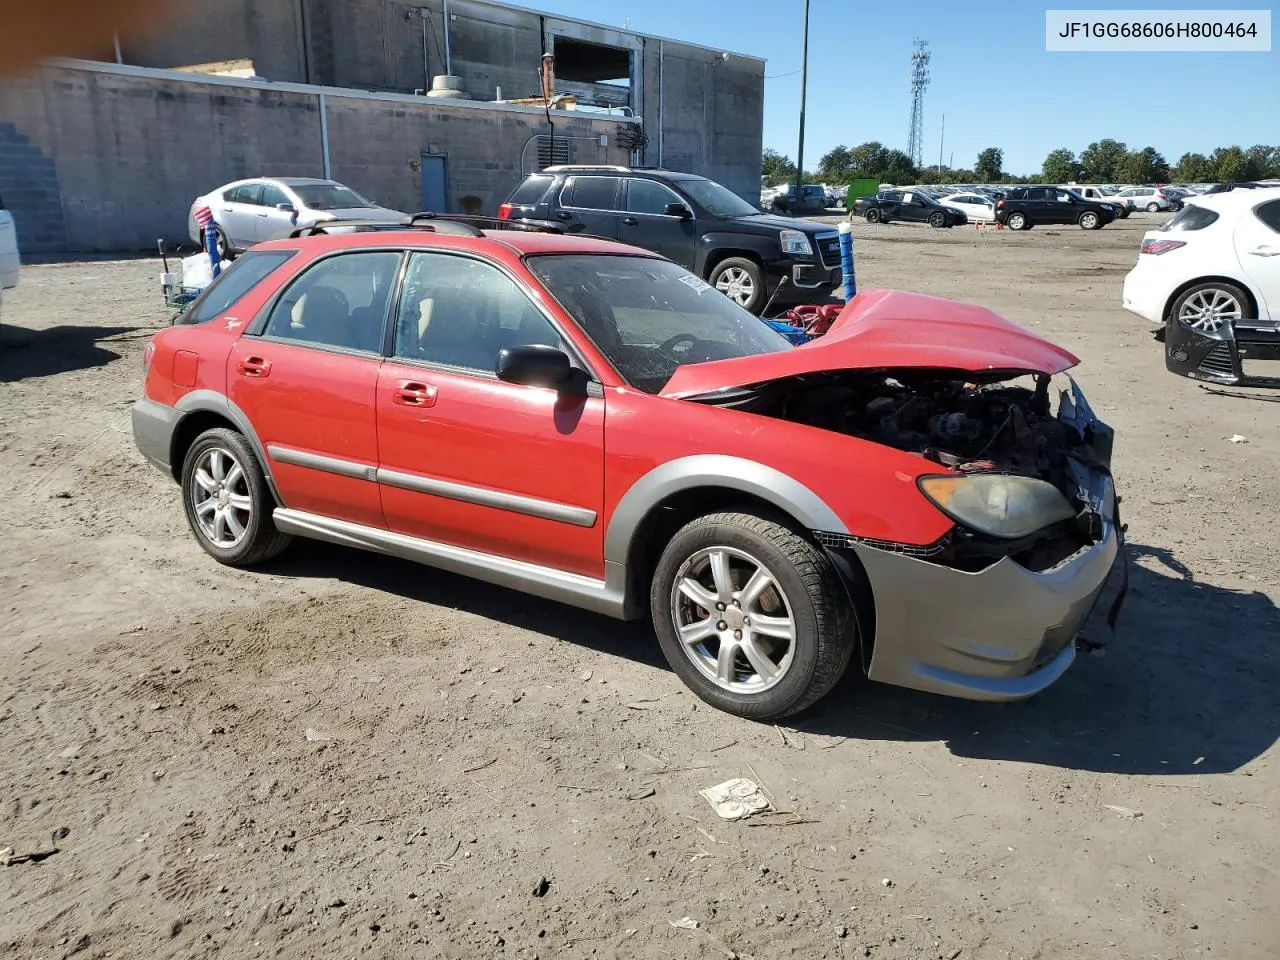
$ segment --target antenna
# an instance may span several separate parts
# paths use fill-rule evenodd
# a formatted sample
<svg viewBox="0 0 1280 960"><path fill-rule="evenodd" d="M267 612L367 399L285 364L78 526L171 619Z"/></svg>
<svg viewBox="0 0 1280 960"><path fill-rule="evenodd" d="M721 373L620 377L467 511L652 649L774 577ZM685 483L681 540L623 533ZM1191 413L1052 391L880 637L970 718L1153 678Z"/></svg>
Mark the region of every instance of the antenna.
<svg viewBox="0 0 1280 960"><path fill-rule="evenodd" d="M911 83L912 101L908 147L907 151L914 166L919 168L923 161L923 110L924 94L929 82L929 64L931 56L927 41L918 39L914 42L912 56Z"/></svg>

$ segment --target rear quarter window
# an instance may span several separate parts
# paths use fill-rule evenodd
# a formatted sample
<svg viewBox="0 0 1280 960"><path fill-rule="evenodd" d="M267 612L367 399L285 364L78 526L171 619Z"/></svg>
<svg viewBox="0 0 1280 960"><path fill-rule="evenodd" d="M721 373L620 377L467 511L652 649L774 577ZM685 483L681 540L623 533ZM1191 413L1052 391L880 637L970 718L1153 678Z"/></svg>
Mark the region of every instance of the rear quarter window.
<svg viewBox="0 0 1280 960"><path fill-rule="evenodd" d="M296 254L295 250L277 251L250 251L242 255L225 269L175 322L180 325L197 325L209 322L228 311L246 294Z"/></svg>
<svg viewBox="0 0 1280 960"><path fill-rule="evenodd" d="M1273 232L1280 233L1280 199L1270 201L1261 205L1255 209L1256 216Z"/></svg>
<svg viewBox="0 0 1280 960"><path fill-rule="evenodd" d="M1204 229L1219 219L1219 214L1206 208L1193 205L1187 205L1161 228L1164 232L1188 232Z"/></svg>
<svg viewBox="0 0 1280 960"><path fill-rule="evenodd" d="M529 177L519 185L510 197L508 202L515 204L530 205L538 203L543 197L554 182L554 177L546 175L534 175Z"/></svg>

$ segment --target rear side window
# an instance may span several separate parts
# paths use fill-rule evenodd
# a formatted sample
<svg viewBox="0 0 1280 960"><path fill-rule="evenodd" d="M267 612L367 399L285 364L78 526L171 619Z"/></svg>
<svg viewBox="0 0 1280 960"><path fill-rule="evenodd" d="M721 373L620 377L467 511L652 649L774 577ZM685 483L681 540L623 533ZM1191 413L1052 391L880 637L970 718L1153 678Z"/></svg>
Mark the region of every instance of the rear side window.
<svg viewBox="0 0 1280 960"><path fill-rule="evenodd" d="M209 322L231 309L245 294L295 255L296 251L249 251L228 266L222 272L204 292L176 321L181 325L195 325Z"/></svg>
<svg viewBox="0 0 1280 960"><path fill-rule="evenodd" d="M571 177L561 195L561 203L565 206L587 209L604 210L616 210L616 196L619 181L616 177Z"/></svg>
<svg viewBox="0 0 1280 960"><path fill-rule="evenodd" d="M1200 230L1212 224L1219 219L1219 214L1211 210L1193 205L1187 205L1162 227L1163 232L1186 232Z"/></svg>
<svg viewBox="0 0 1280 960"><path fill-rule="evenodd" d="M263 335L307 344L374 353L381 348L385 321L391 293L401 261L401 253L392 251L369 251L343 254L326 258L308 269L288 287L272 309Z"/></svg>
<svg viewBox="0 0 1280 960"><path fill-rule="evenodd" d="M251 184L236 188L232 196L232 202L254 205L259 205L261 200L262 190L262 184Z"/></svg>
<svg viewBox="0 0 1280 960"><path fill-rule="evenodd" d="M546 175L532 175L519 185L509 199L509 203L524 205L533 205L540 201L554 181L554 177Z"/></svg>
<svg viewBox="0 0 1280 960"><path fill-rule="evenodd" d="M1257 217L1273 232L1280 233L1280 200L1273 200L1259 206L1254 211Z"/></svg>

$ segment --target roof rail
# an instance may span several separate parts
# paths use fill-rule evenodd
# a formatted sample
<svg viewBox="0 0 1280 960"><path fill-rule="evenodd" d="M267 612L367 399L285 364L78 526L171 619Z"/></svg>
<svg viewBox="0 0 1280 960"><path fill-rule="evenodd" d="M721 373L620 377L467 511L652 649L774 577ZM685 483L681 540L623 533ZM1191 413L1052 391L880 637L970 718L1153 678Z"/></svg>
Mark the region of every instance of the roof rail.
<svg viewBox="0 0 1280 960"><path fill-rule="evenodd" d="M580 233L584 228L584 224L573 224L528 218L505 219L485 216L462 214L437 214L429 211L414 214L410 222L416 227L426 224L455 224L473 227L481 225L489 229L566 234Z"/></svg>
<svg viewBox="0 0 1280 960"><path fill-rule="evenodd" d="M335 220L325 221L291 231L288 238L295 239L328 234L330 230L340 229L344 232L360 232L402 230L420 230L442 234L475 237L483 237L483 231L468 224L445 219L435 223L417 223L416 218L407 222L400 220L375 221L363 220Z"/></svg>
<svg viewBox="0 0 1280 960"><path fill-rule="evenodd" d="M562 164L550 166L543 168L541 172L550 172L555 173L576 170L606 170L620 172L632 172L632 167L618 165L588 164Z"/></svg>

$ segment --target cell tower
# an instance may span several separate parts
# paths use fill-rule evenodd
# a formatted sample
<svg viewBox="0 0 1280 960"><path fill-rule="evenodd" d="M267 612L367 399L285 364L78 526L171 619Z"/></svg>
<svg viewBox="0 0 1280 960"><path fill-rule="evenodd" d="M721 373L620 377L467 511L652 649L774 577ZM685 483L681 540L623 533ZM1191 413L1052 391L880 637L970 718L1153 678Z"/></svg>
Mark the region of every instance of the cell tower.
<svg viewBox="0 0 1280 960"><path fill-rule="evenodd" d="M909 139L907 151L914 165L918 168L923 164L923 110L924 94L929 82L929 64L931 55L928 49L928 42L917 39L914 43L912 58L911 82L912 102Z"/></svg>

